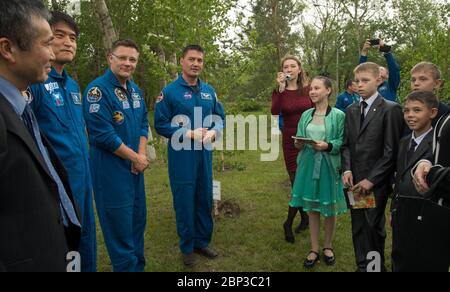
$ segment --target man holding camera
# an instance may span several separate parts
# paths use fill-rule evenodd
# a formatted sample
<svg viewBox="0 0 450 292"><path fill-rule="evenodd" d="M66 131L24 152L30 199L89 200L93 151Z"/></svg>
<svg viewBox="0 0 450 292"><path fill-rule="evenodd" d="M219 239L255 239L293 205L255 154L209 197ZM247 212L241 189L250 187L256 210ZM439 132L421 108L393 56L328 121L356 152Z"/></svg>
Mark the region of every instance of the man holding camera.
<svg viewBox="0 0 450 292"><path fill-rule="evenodd" d="M397 91L400 85L400 67L393 55L391 51L392 47L386 44L380 39L375 39L371 40L367 40L365 43L361 52L360 60L360 64L368 62L368 52L371 47L379 48L379 52L383 52L389 68L381 67L381 75L383 82L378 89L379 93L386 99L397 103Z"/></svg>

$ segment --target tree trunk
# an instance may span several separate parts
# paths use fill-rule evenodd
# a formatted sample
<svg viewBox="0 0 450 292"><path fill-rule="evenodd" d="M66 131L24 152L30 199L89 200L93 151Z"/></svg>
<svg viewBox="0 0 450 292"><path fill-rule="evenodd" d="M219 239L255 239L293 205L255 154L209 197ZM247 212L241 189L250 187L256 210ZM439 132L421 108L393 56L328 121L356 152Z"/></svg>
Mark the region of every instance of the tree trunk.
<svg viewBox="0 0 450 292"><path fill-rule="evenodd" d="M93 0L95 7L95 9L99 17L101 30L103 35L103 39L105 50L110 51L112 47L113 42L117 40L117 35L112 22L107 5L106 6L105 0Z"/></svg>
<svg viewBox="0 0 450 292"><path fill-rule="evenodd" d="M163 46L160 44L158 44L158 46L156 50L160 64L164 67L167 67L165 66L166 62L166 55ZM165 76L162 76L159 81L159 90L162 91L167 85L167 83L164 77Z"/></svg>
<svg viewBox="0 0 450 292"><path fill-rule="evenodd" d="M279 62L282 58L281 49L281 45L280 34L278 24L278 0L274 0L273 2L272 0L272 16L273 26L275 34L275 43L278 59Z"/></svg>
<svg viewBox="0 0 450 292"><path fill-rule="evenodd" d="M172 80L174 80L178 79L178 69L177 71L178 65L177 58L177 54L174 52L169 56L170 72L169 71Z"/></svg>

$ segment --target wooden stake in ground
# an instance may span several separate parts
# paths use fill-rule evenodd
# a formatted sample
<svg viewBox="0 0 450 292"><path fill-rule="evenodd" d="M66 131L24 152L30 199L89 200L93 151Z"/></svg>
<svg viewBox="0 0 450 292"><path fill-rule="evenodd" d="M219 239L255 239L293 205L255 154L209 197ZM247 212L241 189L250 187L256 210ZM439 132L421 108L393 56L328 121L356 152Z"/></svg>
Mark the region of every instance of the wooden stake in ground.
<svg viewBox="0 0 450 292"><path fill-rule="evenodd" d="M221 199L221 183L218 181L213 181L213 190L214 208L214 216L217 217L220 215L219 210L219 206Z"/></svg>

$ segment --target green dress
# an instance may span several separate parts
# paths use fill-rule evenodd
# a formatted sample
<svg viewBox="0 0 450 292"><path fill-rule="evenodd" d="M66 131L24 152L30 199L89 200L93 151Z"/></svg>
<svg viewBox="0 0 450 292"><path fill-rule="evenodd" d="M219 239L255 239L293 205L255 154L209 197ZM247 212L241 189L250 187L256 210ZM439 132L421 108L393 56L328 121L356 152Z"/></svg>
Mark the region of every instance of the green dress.
<svg viewBox="0 0 450 292"><path fill-rule="evenodd" d="M305 145L297 159L298 167L295 182L292 191L292 196L290 204L291 207L301 207L307 212L319 212L325 217L332 217L347 212L347 206L343 192L342 181L333 170L333 166L328 152L317 152L309 145ZM308 125L306 129L306 136L317 141L325 141L326 130L323 116L316 116Z"/></svg>

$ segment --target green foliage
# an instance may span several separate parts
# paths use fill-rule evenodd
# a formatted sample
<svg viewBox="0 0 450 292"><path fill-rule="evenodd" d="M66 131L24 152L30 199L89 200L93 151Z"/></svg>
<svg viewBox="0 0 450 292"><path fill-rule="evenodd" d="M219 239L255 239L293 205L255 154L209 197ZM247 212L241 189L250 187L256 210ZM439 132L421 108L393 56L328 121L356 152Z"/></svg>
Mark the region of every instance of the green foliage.
<svg viewBox="0 0 450 292"><path fill-rule="evenodd" d="M224 54L219 47L220 39L223 39L230 24L227 14L235 4L236 0L193 0L189 1L169 0L107 0L106 2L110 15L119 38L126 38L134 40L142 49L140 60L134 78L143 91L148 105L153 105L154 99L162 90L163 82L170 82L173 74L179 70L176 61L183 47L189 44L201 44L207 52L207 65L203 78L215 85L216 80L220 80L215 69L221 62ZM83 90L89 82L101 75L107 67L106 52L103 44L97 15L92 1L81 1L81 14L75 18L79 24L81 32L78 42L78 55L76 61L70 66L71 72L78 80ZM53 7L57 6L59 10L66 6L68 0L52 0ZM170 56L174 56L175 62L170 62ZM220 87L217 93L221 94Z"/></svg>
<svg viewBox="0 0 450 292"><path fill-rule="evenodd" d="M220 172L224 172L235 171L242 172L247 169L247 164L241 159L246 154L242 151L227 151L217 152L217 150L214 154L213 168L215 172L219 173Z"/></svg>
<svg viewBox="0 0 450 292"><path fill-rule="evenodd" d="M280 59L287 54L299 55L307 72L312 77L321 72L328 72L338 84L341 91L345 80L353 77L353 69L358 63L360 49L365 39L380 37L393 45L393 52L401 66L402 81L399 94L403 98L409 91L410 69L419 61L429 61L437 64L443 72L444 86L438 95L444 100L450 96L449 50L450 34L447 22L450 11L450 5L442 1L426 0L422 1L404 0L383 1L339 0L332 1L310 0L258 0L250 3L251 14L245 13L236 0L194 0L190 1L170 0L106 0L118 37L134 39L142 49L141 57L134 78L143 90L148 105L152 107L155 97L180 69L177 63L182 49L186 44L199 43L207 50L206 67L202 78L215 87L220 99L232 102L244 100L241 104L235 103L237 110L250 107L247 99L269 100L275 84L275 73L280 70ZM81 33L78 43L78 57L70 67L71 74L79 80L82 89L107 68L106 56L97 15L92 1L81 1L81 15L76 17L80 27ZM370 60L385 66L383 55L372 49L369 54ZM48 5L62 9L67 6L69 0L46 0Z"/></svg>
<svg viewBox="0 0 450 292"><path fill-rule="evenodd" d="M249 99L242 98L238 100L237 105L239 109L243 112L254 112L261 111L263 106L262 105L261 103L254 99Z"/></svg>
<svg viewBox="0 0 450 292"><path fill-rule="evenodd" d="M400 95L403 99L410 91L410 71L414 65L422 61L428 61L437 64L441 69L445 82L443 87L439 93L440 99L449 101L450 95L450 55L449 47L450 41L450 30L448 24L448 18L450 14L450 4L436 4L436 2L429 0L422 1L400 0L395 0L393 5L397 13L397 18L392 20L386 20L384 24L387 35L396 41L399 48L397 53L402 69L402 82L400 90Z"/></svg>
<svg viewBox="0 0 450 292"><path fill-rule="evenodd" d="M259 0L252 3L252 8L253 16L248 20L241 23L242 33L239 37L239 41L234 48L233 58L240 58L238 74L234 80L233 89L235 96L246 98L252 98L269 99L273 88L276 74L280 68L280 60L287 54L297 54L298 35L293 30L293 26L298 20L304 7L302 1L282 0L278 1L270 0Z"/></svg>

